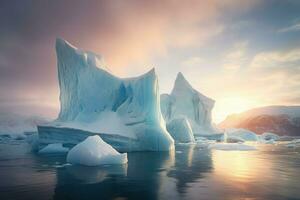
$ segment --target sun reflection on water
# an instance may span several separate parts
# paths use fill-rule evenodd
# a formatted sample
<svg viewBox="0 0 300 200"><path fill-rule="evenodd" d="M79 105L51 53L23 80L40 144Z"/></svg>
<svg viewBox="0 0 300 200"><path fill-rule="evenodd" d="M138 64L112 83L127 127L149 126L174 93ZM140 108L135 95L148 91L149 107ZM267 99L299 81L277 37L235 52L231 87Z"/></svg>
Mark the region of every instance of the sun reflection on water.
<svg viewBox="0 0 300 200"><path fill-rule="evenodd" d="M272 163L260 158L255 152L227 151L215 151L213 154L213 163L216 175L225 178L233 180L237 180L243 182L247 182L261 176L261 173L264 173L264 176L266 176L269 170L268 169L272 167L271 165Z"/></svg>

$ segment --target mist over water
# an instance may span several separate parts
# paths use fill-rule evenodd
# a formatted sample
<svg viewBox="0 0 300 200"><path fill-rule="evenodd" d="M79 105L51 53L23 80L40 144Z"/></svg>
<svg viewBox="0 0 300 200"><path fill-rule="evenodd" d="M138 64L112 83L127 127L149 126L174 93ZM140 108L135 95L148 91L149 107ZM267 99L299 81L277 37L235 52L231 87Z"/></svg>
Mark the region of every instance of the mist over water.
<svg viewBox="0 0 300 200"><path fill-rule="evenodd" d="M177 145L175 151L167 152L140 152L128 153L128 164L122 165L108 165L97 167L74 166L66 164L65 156L42 156L34 154L30 151L30 146L24 141L11 141L2 139L0 146L0 192L1 199L153 199L272 199L295 199L300 198L300 149L290 148L278 145L259 145L257 151L224 151L212 150L196 145Z"/></svg>

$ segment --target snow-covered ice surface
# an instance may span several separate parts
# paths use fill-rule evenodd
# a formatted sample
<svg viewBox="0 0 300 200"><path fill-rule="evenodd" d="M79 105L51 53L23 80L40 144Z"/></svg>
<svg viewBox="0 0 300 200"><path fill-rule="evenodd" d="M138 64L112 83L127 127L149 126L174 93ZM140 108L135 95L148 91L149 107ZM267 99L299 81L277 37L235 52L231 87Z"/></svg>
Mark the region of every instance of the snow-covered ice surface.
<svg viewBox="0 0 300 200"><path fill-rule="evenodd" d="M213 143L215 144L211 144L207 147L210 149L220 150L229 151L248 151L257 150L257 148L253 146L245 144L235 143Z"/></svg>
<svg viewBox="0 0 300 200"><path fill-rule="evenodd" d="M55 154L66 153L70 150L68 148L64 147L63 146L61 143L53 143L55 144L50 144L45 147L37 152L40 154Z"/></svg>
<svg viewBox="0 0 300 200"><path fill-rule="evenodd" d="M129 148L128 150L141 151L145 150L152 151L168 151L174 147L174 141L167 131L160 109L160 100L157 77L154 69L143 75L135 78L128 78L122 79L115 76L104 70L104 65L100 56L90 52L80 50L61 39L57 39L56 44L56 48L58 64L58 72L60 91L60 99L61 109L58 118L54 122L47 124L48 127L65 128L72 128L91 132L96 134L101 133L108 134L114 136L123 136L128 138L135 139L139 142L134 149ZM45 132L39 131L41 139ZM64 137L60 134L60 141ZM54 140L56 136L52 135Z"/></svg>
<svg viewBox="0 0 300 200"><path fill-rule="evenodd" d="M189 123L187 119L185 118L176 118L178 119L174 119L167 124L167 129L168 131L175 141L176 142L182 143L186 143L195 142L195 139Z"/></svg>
<svg viewBox="0 0 300 200"><path fill-rule="evenodd" d="M258 136L253 132L246 129L238 128L240 129L232 128L230 129L226 129L225 132L224 136L225 138L228 137L228 138L233 137L240 138L241 140L248 141L258 141Z"/></svg>
<svg viewBox="0 0 300 200"><path fill-rule="evenodd" d="M95 135L96 136L91 136L82 142L78 144L70 150L67 156L67 162L74 164L77 164L89 166L95 166L109 164L122 164L127 163L127 153L120 154L120 153L116 151L113 147L103 141L99 136Z"/></svg>
<svg viewBox="0 0 300 200"><path fill-rule="evenodd" d="M182 73L178 73L173 90L172 90L171 94L161 94L161 108L164 118L167 123L171 122L174 119L179 118L186 117L190 124L194 135L208 135L216 132L216 131L212 124L211 119L211 112L215 101L205 96L193 88L184 77Z"/></svg>

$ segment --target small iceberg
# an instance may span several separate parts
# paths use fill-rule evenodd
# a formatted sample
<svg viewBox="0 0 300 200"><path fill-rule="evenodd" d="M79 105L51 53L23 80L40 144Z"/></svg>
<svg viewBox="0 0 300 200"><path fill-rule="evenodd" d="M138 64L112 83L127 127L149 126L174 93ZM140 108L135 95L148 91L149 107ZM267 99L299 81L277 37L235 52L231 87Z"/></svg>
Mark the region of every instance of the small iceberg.
<svg viewBox="0 0 300 200"><path fill-rule="evenodd" d="M195 140L190 124L187 119L183 117L184 118L180 118L174 119L170 122L167 125L167 129L170 134L173 138L176 143L194 143L195 141Z"/></svg>
<svg viewBox="0 0 300 200"><path fill-rule="evenodd" d="M279 139L279 136L277 134L269 132L264 132L261 136L262 139L267 140L271 140L275 141Z"/></svg>
<svg viewBox="0 0 300 200"><path fill-rule="evenodd" d="M240 128L229 128L231 129L226 129L225 131L225 135L227 135L227 137L234 137L238 138L237 137L245 141L258 141L258 139L257 135L253 132L246 129Z"/></svg>
<svg viewBox="0 0 300 200"><path fill-rule="evenodd" d="M14 135L13 134L13 139L18 140L25 140L26 139L26 135L22 133L18 133Z"/></svg>
<svg viewBox="0 0 300 200"><path fill-rule="evenodd" d="M236 143L214 143L216 144L211 144L207 147L210 149L220 150L229 151L248 151L257 150L256 147L244 144Z"/></svg>
<svg viewBox="0 0 300 200"><path fill-rule="evenodd" d="M66 153L70 150L68 148L64 147L63 146L61 143L52 143L54 144L49 144L38 152L40 154L61 154Z"/></svg>
<svg viewBox="0 0 300 200"><path fill-rule="evenodd" d="M300 139L295 139L291 141L286 144L286 147L291 148L295 148L300 147Z"/></svg>
<svg viewBox="0 0 300 200"><path fill-rule="evenodd" d="M227 136L225 133L225 137L224 141L227 143L244 143L245 142L242 138L235 136Z"/></svg>
<svg viewBox="0 0 300 200"><path fill-rule="evenodd" d="M71 163L72 164L78 164L88 166L95 166L109 164L122 164L127 163L127 153L125 153L121 154L117 151L111 146L105 142L97 135L93 136L91 136L86 139L82 142L73 147L69 152L67 156L67 162Z"/></svg>
<svg viewBox="0 0 300 200"><path fill-rule="evenodd" d="M276 144L276 141L272 139L268 139L270 140L263 140L263 143L266 144Z"/></svg>

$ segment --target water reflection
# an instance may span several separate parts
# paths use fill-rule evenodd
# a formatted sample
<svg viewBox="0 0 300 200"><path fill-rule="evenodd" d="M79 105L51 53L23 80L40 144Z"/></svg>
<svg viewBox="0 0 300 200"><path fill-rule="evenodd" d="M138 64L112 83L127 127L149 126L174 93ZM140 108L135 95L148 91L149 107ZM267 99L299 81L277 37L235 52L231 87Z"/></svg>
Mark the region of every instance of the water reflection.
<svg viewBox="0 0 300 200"><path fill-rule="evenodd" d="M200 193L202 199L274 199L298 199L300 194L300 189L299 185L300 177L299 169L300 165L300 159L299 152L290 152L291 150L285 148L263 145L259 147L259 151L221 151L213 150L212 153L213 173L211 173L204 179L202 179L192 184L187 193L186 199L197 199Z"/></svg>
<svg viewBox="0 0 300 200"><path fill-rule="evenodd" d="M123 164L125 165L108 165L96 167L88 167L76 165L71 165L65 166L65 168L58 169L57 172L58 180L57 184L60 185L71 183L75 181L81 184L87 184L98 183L104 181L107 177L112 176L121 176L125 177L127 174L127 164Z"/></svg>
<svg viewBox="0 0 300 200"><path fill-rule="evenodd" d="M271 176L267 174L271 171L269 170L272 166L272 162L266 162L259 157L255 156L256 152L248 151L241 152L239 151L215 151L213 154L213 164L215 168L215 175L221 178L230 178L240 182L241 181L248 181L252 178L257 178L262 173L264 173L264 176Z"/></svg>
<svg viewBox="0 0 300 200"><path fill-rule="evenodd" d="M47 158L39 157L35 155L30 152L30 148L25 142L20 141L17 143L13 142L13 146L9 143L3 144L0 145L0 199L49 199L49 196L52 196L56 183L55 173L56 173L55 165L59 164L60 158L55 156Z"/></svg>
<svg viewBox="0 0 300 200"><path fill-rule="evenodd" d="M157 199L159 187L160 187L160 177L169 167L173 165L173 152L137 152L128 154L128 159L129 161L127 165L119 166L112 166L93 168L74 166L58 170L57 176L58 182L55 191L54 199L114 199L118 198L142 199Z"/></svg>
<svg viewBox="0 0 300 200"><path fill-rule="evenodd" d="M201 149L195 145L191 145L189 146L177 146L176 151L181 153L177 153L175 157L175 164L174 168L169 171L168 176L176 179L176 184L178 193L185 193L189 183L191 183L203 177L205 173L206 173L212 170L212 166L211 153L208 149Z"/></svg>
<svg viewBox="0 0 300 200"><path fill-rule="evenodd" d="M138 152L128 154L128 164L121 169L117 170L116 166L109 166L105 168L90 168L74 166L58 170L57 175L58 183L55 190L55 199L97 199L101 197L101 199L113 199L117 198L132 199L161 199L168 198L179 199L185 192L188 184L202 177L202 173L212 170L212 163L209 151L201 150L195 146L178 146L175 151L167 152Z"/></svg>
<svg viewBox="0 0 300 200"><path fill-rule="evenodd" d="M196 145L176 146L176 151L166 152L137 152L128 154L128 165L110 165L98 167L88 167L65 165L65 156L40 156L30 153L24 144L0 144L0 199L119 199L170 199L174 200L179 199L276 199L297 199L300 195L300 149L290 149L279 146L269 145L262 145L258 151L242 152L207 150Z"/></svg>

